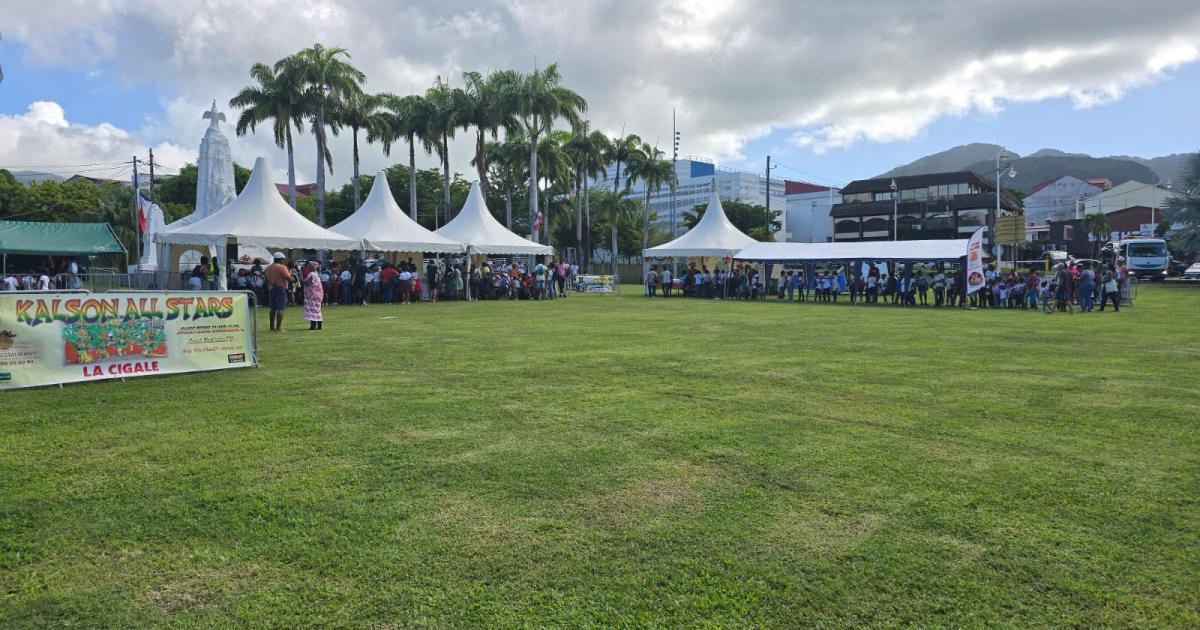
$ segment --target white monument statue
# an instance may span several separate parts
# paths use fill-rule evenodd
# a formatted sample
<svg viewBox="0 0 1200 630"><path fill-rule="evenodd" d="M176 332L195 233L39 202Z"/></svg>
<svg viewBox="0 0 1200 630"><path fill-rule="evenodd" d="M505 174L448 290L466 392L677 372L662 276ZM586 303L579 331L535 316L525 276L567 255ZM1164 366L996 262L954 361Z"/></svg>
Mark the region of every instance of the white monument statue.
<svg viewBox="0 0 1200 630"><path fill-rule="evenodd" d="M166 229L165 216L161 208L157 205L141 196L141 190L134 192L138 196L139 206L146 215L146 228L143 234L142 255L137 268L143 271L156 271L158 266L157 245L154 241L154 235Z"/></svg>
<svg viewBox="0 0 1200 630"><path fill-rule="evenodd" d="M214 99L212 109L204 113L202 117L210 121L204 137L201 142L198 163L196 209L194 213L188 217L190 223L207 217L232 202L236 196L233 163L229 142L219 127L219 123L226 120L225 115L218 110Z"/></svg>

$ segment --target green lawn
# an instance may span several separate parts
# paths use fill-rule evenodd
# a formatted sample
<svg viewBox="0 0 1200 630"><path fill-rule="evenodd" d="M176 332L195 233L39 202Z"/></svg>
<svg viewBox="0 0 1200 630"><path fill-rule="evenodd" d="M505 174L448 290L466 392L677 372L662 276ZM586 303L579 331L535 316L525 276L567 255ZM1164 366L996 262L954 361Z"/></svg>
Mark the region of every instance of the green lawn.
<svg viewBox="0 0 1200 630"><path fill-rule="evenodd" d="M282 334L262 336L260 368L0 393L0 627L95 626L726 626L1200 626L1200 403L1198 374L1200 289L1153 287L1122 313L1046 316L1039 313L720 302L584 296L559 301L332 308L322 333L308 333L294 308Z"/></svg>

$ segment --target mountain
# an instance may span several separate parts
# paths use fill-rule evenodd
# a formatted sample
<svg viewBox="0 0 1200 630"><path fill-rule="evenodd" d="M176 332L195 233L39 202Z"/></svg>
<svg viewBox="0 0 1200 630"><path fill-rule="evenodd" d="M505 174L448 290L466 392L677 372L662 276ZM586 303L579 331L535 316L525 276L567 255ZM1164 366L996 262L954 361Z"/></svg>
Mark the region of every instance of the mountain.
<svg viewBox="0 0 1200 630"><path fill-rule="evenodd" d="M1109 178L1114 186L1132 180L1155 183L1175 177L1188 158L1188 154L1176 154L1146 159L1132 156L1115 156L1099 158L1079 153L1070 153L1052 148L1043 148L1029 155L1016 159L1013 164L1017 174L1015 178L1006 181L1004 186L1029 193L1034 185L1067 174L1083 178ZM886 177L924 173L969 170L977 173L989 180L995 180L995 157L1003 148L995 144L971 143L926 156L877 176Z"/></svg>
<svg viewBox="0 0 1200 630"><path fill-rule="evenodd" d="M1029 193L1035 185L1068 174L1085 179L1090 178L1108 178L1114 186L1133 180L1149 183L1158 182L1158 177L1149 167L1128 160L1112 158L1096 158L1074 155L1046 155L1021 158L1012 163L1017 175L1003 182L1003 186ZM988 181L993 181L995 177L995 163L994 158L970 165L965 170L973 171Z"/></svg>
<svg viewBox="0 0 1200 630"><path fill-rule="evenodd" d="M31 171L9 171L18 183L27 186L31 183L37 181L50 180L62 182L66 179L54 174Z"/></svg>
<svg viewBox="0 0 1200 630"><path fill-rule="evenodd" d="M956 147L920 158L913 162L893 169L875 177L889 177L927 173L944 172L967 170L967 166L986 160L994 160L996 155L1005 149L997 145L982 143L973 143Z"/></svg>

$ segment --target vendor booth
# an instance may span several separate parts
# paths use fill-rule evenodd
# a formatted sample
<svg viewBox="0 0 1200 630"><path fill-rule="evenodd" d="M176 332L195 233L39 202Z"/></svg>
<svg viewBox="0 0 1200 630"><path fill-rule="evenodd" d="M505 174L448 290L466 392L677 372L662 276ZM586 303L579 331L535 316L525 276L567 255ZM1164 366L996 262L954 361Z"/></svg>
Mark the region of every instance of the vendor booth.
<svg viewBox="0 0 1200 630"><path fill-rule="evenodd" d="M226 245L248 245L274 249L302 249L344 251L358 251L362 249L362 240L349 237L321 227L305 218L285 202L271 181L270 169L265 159L260 157L256 161L249 180L240 195L232 202L212 215L190 224L159 233L155 238L159 251L158 284L166 289L170 273L179 273L179 261L187 251L203 248L204 255L215 252L222 270L219 281L222 289L226 288L227 268Z"/></svg>
<svg viewBox="0 0 1200 630"><path fill-rule="evenodd" d="M126 251L111 228L107 223L59 223L16 221L0 221L0 273L8 273L8 255L53 256L87 256L111 254L126 255Z"/></svg>
<svg viewBox="0 0 1200 630"><path fill-rule="evenodd" d="M714 258L727 264L730 258L748 246L757 242L734 226L725 213L717 191L712 191L708 205L703 215L697 224L685 234L669 242L643 250L642 282L644 291L646 290L647 258L685 258L689 257Z"/></svg>

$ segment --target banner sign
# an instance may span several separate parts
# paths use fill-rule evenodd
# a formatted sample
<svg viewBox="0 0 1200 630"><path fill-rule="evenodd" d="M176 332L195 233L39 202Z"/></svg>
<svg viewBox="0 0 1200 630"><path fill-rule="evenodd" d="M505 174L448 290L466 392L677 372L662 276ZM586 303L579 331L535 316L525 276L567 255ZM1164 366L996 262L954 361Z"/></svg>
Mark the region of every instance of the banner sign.
<svg viewBox="0 0 1200 630"><path fill-rule="evenodd" d="M985 287L986 281L983 271L983 257L982 246L983 228L981 227L974 232L968 241L966 274L967 290L968 295Z"/></svg>
<svg viewBox="0 0 1200 630"><path fill-rule="evenodd" d="M56 293L0 294L0 390L84 381L242 367L256 364L249 296L236 292L152 292Z"/></svg>
<svg viewBox="0 0 1200 630"><path fill-rule="evenodd" d="M576 290L599 293L607 293L615 291L614 277L611 275L578 275L576 278Z"/></svg>

